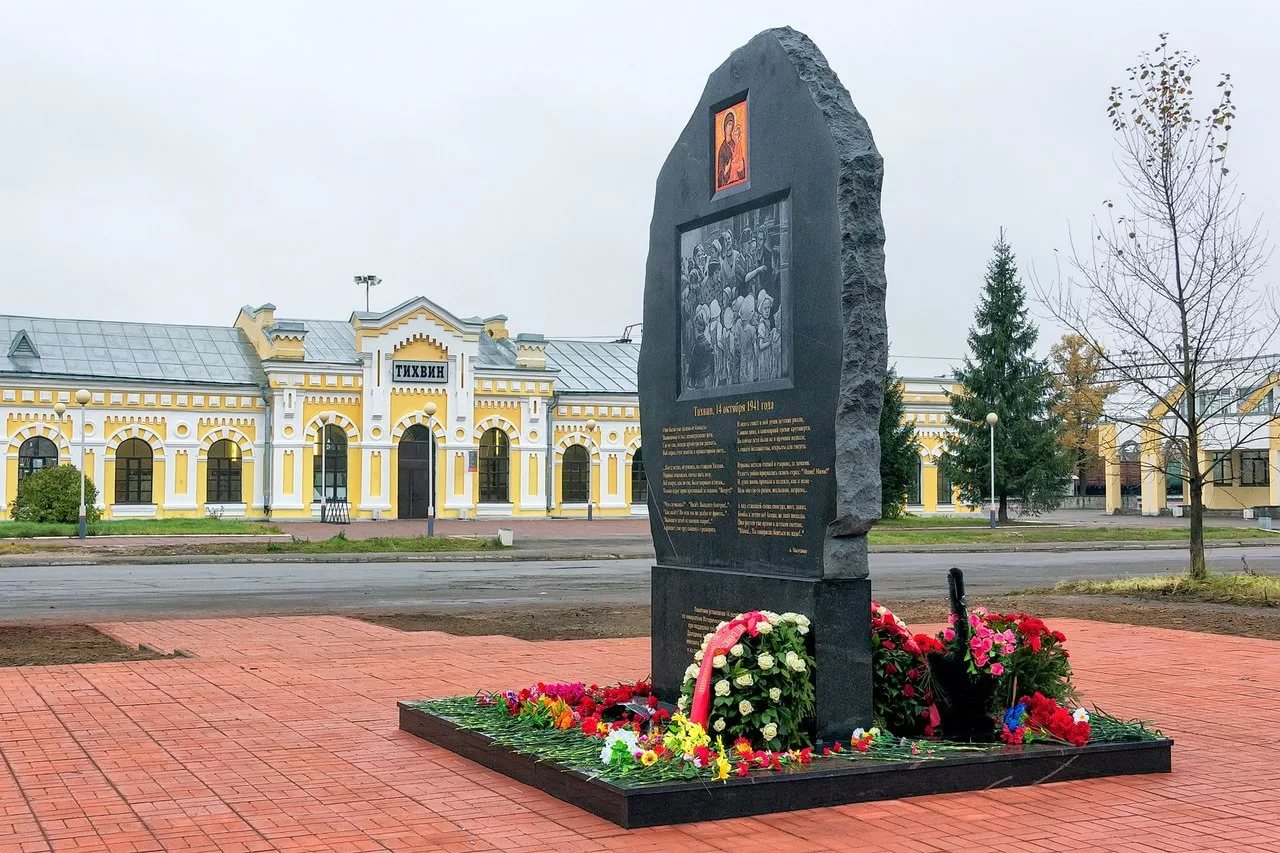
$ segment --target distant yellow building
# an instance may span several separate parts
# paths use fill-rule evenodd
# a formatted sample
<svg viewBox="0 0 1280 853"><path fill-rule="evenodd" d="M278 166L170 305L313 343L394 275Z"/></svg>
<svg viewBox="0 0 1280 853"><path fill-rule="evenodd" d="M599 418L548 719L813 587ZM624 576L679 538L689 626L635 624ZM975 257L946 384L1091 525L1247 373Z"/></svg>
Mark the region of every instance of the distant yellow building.
<svg viewBox="0 0 1280 853"><path fill-rule="evenodd" d="M900 380L902 384L905 421L912 424L920 447L920 457L917 462L916 475L908 496L907 510L914 513L971 513L977 508L961 503L957 489L952 486L939 464L939 457L943 454L949 432L947 417L950 411L949 394L961 392L960 386L949 376L930 377L904 376Z"/></svg>
<svg viewBox="0 0 1280 853"><path fill-rule="evenodd" d="M635 386L639 343L548 339L532 334L509 335L505 316L458 318L426 298L417 298L384 312L355 312L346 320L283 319L272 304L242 308L231 326L198 326L0 316L0 497L0 517L7 517L19 480L47 464L79 463L81 446L105 518L225 516L318 519L323 502L358 519L424 518L430 505L443 518L572 516L644 516L648 501ZM1205 437L1203 464L1214 467L1204 498L1211 509L1238 511L1260 504L1280 504L1280 478L1272 476L1280 446L1270 379L1223 418L1222 428ZM917 513L970 513L937 464L948 437L948 394L960 391L952 377L903 375L904 418L913 425L922 450L907 507ZM1182 500L1176 480L1157 471L1159 447L1110 424L1102 427L1108 511L1164 512ZM1263 424L1242 447L1231 437L1254 421ZM1125 465L1136 471L1132 499L1123 495ZM91 392L83 411L73 400L79 388ZM69 408L60 420L53 409L59 401Z"/></svg>
<svg viewBox="0 0 1280 853"><path fill-rule="evenodd" d="M426 298L416 298L385 312L356 312L346 321L277 318L273 304L241 309L232 326L196 326L0 316L0 445L7 449L0 482L6 516L20 480L35 469L59 463L79 464L81 447L105 517L225 517L318 518L322 503L358 519L425 517L432 502L439 517L582 515L621 516L646 513L647 500L636 396L637 343L546 339L538 335L508 335L505 316L458 318ZM91 392L83 411L73 400L81 387ZM53 409L59 401L69 408L61 420Z"/></svg>

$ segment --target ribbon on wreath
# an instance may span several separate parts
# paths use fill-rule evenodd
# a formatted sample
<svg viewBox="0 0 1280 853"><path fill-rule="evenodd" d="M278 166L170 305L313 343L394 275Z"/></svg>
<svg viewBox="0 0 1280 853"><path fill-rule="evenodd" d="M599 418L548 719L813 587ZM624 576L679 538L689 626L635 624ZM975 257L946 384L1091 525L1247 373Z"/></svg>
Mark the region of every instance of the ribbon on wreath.
<svg viewBox="0 0 1280 853"><path fill-rule="evenodd" d="M714 658L721 654L728 654L728 650L745 634L754 637L759 635L759 624L769 622L760 611L750 611L737 617L715 633L706 647L697 677L691 703L690 721L698 724L706 728L709 719L711 699L711 685L714 674Z"/></svg>

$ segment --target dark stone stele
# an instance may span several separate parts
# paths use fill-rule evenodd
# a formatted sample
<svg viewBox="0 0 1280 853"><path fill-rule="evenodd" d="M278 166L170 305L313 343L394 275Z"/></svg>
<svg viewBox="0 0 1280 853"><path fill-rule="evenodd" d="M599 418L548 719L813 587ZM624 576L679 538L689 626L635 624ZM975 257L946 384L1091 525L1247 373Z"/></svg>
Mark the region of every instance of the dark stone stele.
<svg viewBox="0 0 1280 853"><path fill-rule="evenodd" d="M651 523L658 559L653 571L653 677L659 696L674 699L695 648L719 621L751 608L805 613L813 624L818 743L848 739L854 727L872 722L869 588L865 533L880 511L878 426L887 358L883 232L879 206L882 165L866 124L813 42L785 27L760 33L712 74L697 109L661 171L652 223L639 380ZM915 761L844 761L823 759L800 772L622 787L533 755L524 755L403 701L399 728L625 827L654 826L919 795L1171 770L1171 740L1066 746L1039 744ZM745 148L714 151L713 120L718 112L744 102ZM724 231L755 241L736 256Z"/></svg>
<svg viewBox="0 0 1280 853"><path fill-rule="evenodd" d="M1171 771L1171 739L1074 747L1046 744L1010 747L1000 751L912 761L828 761L797 772L752 775L744 779L732 777L723 783L700 780L627 787L529 755L520 754L476 731L463 729L447 719L400 702L400 729L626 828L676 824L916 796L1136 774L1162 773Z"/></svg>
<svg viewBox="0 0 1280 853"><path fill-rule="evenodd" d="M816 735L820 743L847 738L852 728L872 722L866 532L880 513L878 428L887 357L883 226L880 209L882 161L863 117L813 41L793 29L763 31L711 74L701 100L658 176L647 267L639 387L651 525L657 558L652 580L653 678L660 697L674 699L700 637L740 611L755 609L802 612L813 621L817 686ZM716 192L714 137L717 112L746 100L746 180Z"/></svg>

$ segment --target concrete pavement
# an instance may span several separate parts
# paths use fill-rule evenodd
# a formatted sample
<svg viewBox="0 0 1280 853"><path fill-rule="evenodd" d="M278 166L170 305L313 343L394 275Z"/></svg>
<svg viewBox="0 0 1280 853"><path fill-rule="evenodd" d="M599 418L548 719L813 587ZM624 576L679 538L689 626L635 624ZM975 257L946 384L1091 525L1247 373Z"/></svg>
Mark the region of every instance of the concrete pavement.
<svg viewBox="0 0 1280 853"><path fill-rule="evenodd" d="M65 621L322 613L391 612L517 607L540 603L564 605L649 602L649 559L615 560L399 563L128 565L17 567L0 569L0 621L54 620ZM1102 578L1184 570L1186 551L1172 550L1002 554L874 554L871 561L875 594L888 600L945 597L945 570L954 565L965 569L969 589L976 597L1050 585L1062 579ZM1255 571L1280 572L1280 548L1247 547L1209 551L1210 567L1220 571L1240 570L1242 557Z"/></svg>

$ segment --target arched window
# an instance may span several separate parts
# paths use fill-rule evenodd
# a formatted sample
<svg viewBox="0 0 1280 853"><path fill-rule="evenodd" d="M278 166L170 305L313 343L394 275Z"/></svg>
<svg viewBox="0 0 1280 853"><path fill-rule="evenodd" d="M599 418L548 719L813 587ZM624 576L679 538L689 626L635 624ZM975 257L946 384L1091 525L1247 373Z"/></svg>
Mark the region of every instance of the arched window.
<svg viewBox="0 0 1280 853"><path fill-rule="evenodd" d="M491 428L482 435L479 451L479 499L481 503L509 503L509 437L499 428Z"/></svg>
<svg viewBox="0 0 1280 853"><path fill-rule="evenodd" d="M115 491L114 502L118 504L152 504L152 488L153 454L151 447L146 441L138 438L129 438L122 442L116 450L115 459Z"/></svg>
<svg viewBox="0 0 1280 853"><path fill-rule="evenodd" d="M242 479L242 468L241 449L235 442L228 439L220 439L210 446L207 456L206 503L241 503L243 498L241 487Z"/></svg>
<svg viewBox="0 0 1280 853"><path fill-rule="evenodd" d="M642 449L637 449L632 457L631 503L635 505L647 503L648 491L647 480L642 453Z"/></svg>
<svg viewBox="0 0 1280 853"><path fill-rule="evenodd" d="M590 458L586 447L579 445L571 445L564 451L562 463L562 502L567 503L587 503L590 499Z"/></svg>
<svg viewBox="0 0 1280 853"><path fill-rule="evenodd" d="M939 464L937 468L937 505L952 505L954 501L952 484L943 467Z"/></svg>
<svg viewBox="0 0 1280 853"><path fill-rule="evenodd" d="M319 502L323 500L328 503L347 501L347 437L343 429L335 424L326 424L322 427L323 443L323 458L318 452L313 459L313 501Z"/></svg>
<svg viewBox="0 0 1280 853"><path fill-rule="evenodd" d="M54 442L47 438L40 436L36 436L28 439L20 445L19 454L18 481L20 482L33 473L42 469L57 466L58 462L58 449Z"/></svg>
<svg viewBox="0 0 1280 853"><path fill-rule="evenodd" d="M914 469L913 476L908 495L907 502L910 505L920 505L922 502L922 461L918 459Z"/></svg>

